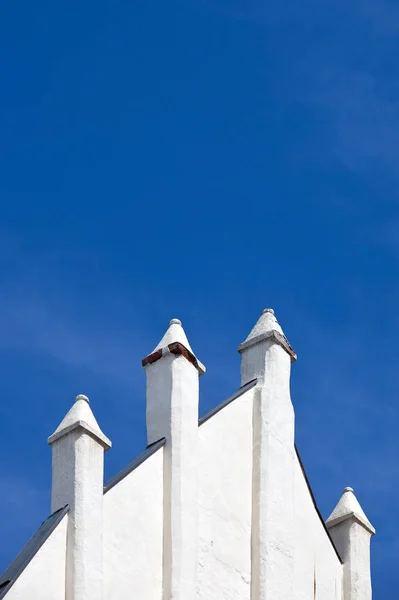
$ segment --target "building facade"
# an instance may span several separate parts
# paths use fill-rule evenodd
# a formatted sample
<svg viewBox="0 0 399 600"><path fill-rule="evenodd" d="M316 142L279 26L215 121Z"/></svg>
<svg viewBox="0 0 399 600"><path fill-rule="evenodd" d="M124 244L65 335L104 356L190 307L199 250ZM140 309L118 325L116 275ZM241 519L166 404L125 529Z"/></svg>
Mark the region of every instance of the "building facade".
<svg viewBox="0 0 399 600"><path fill-rule="evenodd" d="M161 341L142 362L146 373L146 411L148 446L142 454L104 486L103 475L104 454L112 445L98 425L86 397L81 394L48 441L52 451L52 513L0 578L0 599L17 600L371 600L370 539L375 532L359 504L352 489L347 487L327 522L323 522L294 442L294 409L290 395L290 370L296 356L271 309L265 309L245 341L238 348L241 358L241 387L228 399L198 421L199 379L206 369L192 351L180 321L174 318Z"/></svg>

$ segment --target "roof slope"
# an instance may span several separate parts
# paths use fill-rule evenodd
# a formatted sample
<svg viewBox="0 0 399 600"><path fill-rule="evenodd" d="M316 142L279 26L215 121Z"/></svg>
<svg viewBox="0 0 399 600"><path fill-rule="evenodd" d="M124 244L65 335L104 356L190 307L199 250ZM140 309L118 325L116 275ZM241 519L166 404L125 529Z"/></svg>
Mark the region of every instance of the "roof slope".
<svg viewBox="0 0 399 600"><path fill-rule="evenodd" d="M241 396L249 390L256 386L257 382L257 379L253 379L255 380L250 381L244 385L239 388L234 394L212 409L206 414L199 419L199 426L200 426L224 408L229 404Z"/></svg>
<svg viewBox="0 0 399 600"><path fill-rule="evenodd" d="M297 458L308 489L313 504L317 514L322 524L327 536L330 541L333 548L341 564L343 564L343 561L330 534L328 530L327 526L323 518L319 509L312 489L308 478L302 461L297 448L295 444L295 450Z"/></svg>

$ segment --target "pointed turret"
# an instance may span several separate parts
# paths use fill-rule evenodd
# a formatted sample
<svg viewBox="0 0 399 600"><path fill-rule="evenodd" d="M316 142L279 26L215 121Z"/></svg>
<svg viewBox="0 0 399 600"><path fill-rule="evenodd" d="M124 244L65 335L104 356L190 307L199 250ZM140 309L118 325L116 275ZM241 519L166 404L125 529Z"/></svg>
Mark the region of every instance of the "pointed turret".
<svg viewBox="0 0 399 600"><path fill-rule="evenodd" d="M58 427L48 440L52 448L52 513L67 504L69 505L67 542L66 581L66 600L101 600L102 596L103 477L104 451L111 447L111 442L102 432L90 408L88 397L79 394L71 408Z"/></svg>
<svg viewBox="0 0 399 600"><path fill-rule="evenodd" d="M273 598L295 599L294 580L294 550L295 544L294 533L294 472L295 458L294 435L294 412L290 396L290 378L291 362L297 359L279 324L272 309L265 309L248 336L238 349L241 355L241 386L257 378L253 407L253 483L252 540L252 587L253 597L257 600L266 600Z"/></svg>
<svg viewBox="0 0 399 600"><path fill-rule="evenodd" d="M344 581L344 600L371 600L372 596L370 565L370 538L375 534L375 530L366 516L357 499L351 487L346 487L337 505L325 523L344 563L343 573Z"/></svg>
<svg viewBox="0 0 399 600"><path fill-rule="evenodd" d="M163 534L164 552L164 577L163 586L165 598L176 600L190 600L196 598L198 526L198 422L199 376L205 372L205 368L193 352L179 319L172 319L166 332L151 354L141 361L147 373L146 413L148 445L164 437L166 441L164 449L164 530Z"/></svg>

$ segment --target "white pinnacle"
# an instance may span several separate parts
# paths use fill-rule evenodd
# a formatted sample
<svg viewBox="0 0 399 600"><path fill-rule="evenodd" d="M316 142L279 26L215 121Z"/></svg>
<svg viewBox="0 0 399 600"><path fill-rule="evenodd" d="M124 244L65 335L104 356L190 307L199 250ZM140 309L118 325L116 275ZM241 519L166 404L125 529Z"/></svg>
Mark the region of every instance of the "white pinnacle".
<svg viewBox="0 0 399 600"><path fill-rule="evenodd" d="M107 449L111 447L111 441L104 435L99 426L89 405L89 399L84 395L81 394L76 397L73 405L52 435L48 438L48 442L50 445L58 439L79 427L86 429L89 434L99 440L102 445Z"/></svg>
<svg viewBox="0 0 399 600"><path fill-rule="evenodd" d="M194 354L189 343L181 322L179 319L174 318L170 321L169 326L163 337L155 348L153 352L161 349L166 347L170 344L175 343L180 343L188 350L193 354Z"/></svg>
<svg viewBox="0 0 399 600"><path fill-rule="evenodd" d="M206 369L204 365L200 362L194 353L188 340L185 332L179 319L174 318L169 322L169 326L167 330L164 335L151 354L155 353L157 351L165 349L171 344L175 343L179 343L187 349L195 358L197 362L200 374L206 373Z"/></svg>
<svg viewBox="0 0 399 600"><path fill-rule="evenodd" d="M327 527L330 528L345 520L353 517L365 527L373 535L376 531L367 518L356 497L353 488L349 487L346 487L338 503L326 522Z"/></svg>
<svg viewBox="0 0 399 600"><path fill-rule="evenodd" d="M252 345L270 336L274 330L285 338L283 331L274 314L274 310L270 308L267 308L263 310L261 315L256 323L243 343L239 346L238 350L239 352Z"/></svg>

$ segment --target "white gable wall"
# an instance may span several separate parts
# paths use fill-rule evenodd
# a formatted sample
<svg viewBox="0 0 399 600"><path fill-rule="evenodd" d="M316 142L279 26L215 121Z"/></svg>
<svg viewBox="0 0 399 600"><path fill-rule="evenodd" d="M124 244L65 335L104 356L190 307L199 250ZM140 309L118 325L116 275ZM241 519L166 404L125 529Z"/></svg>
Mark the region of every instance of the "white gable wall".
<svg viewBox="0 0 399 600"><path fill-rule="evenodd" d="M198 579L197 600L259 600L251 589L251 535L253 460L253 404L255 387L223 408L199 427L199 490L198 494L199 526ZM163 600L163 484L164 450L163 446L108 491L104 497L104 585L103 598L108 600L125 600L141 598L148 600ZM296 600L342 600L342 566L314 506L300 463L296 458L293 495L295 506L295 576L294 587ZM67 523L67 514L8 592L6 600L65 600L65 558Z"/></svg>
<svg viewBox="0 0 399 600"><path fill-rule="evenodd" d="M47 539L39 550L15 582L6 595L7 600L65 600L65 573L66 539L67 532L68 514L66 514L56 528Z"/></svg>
<svg viewBox="0 0 399 600"><path fill-rule="evenodd" d="M179 320L173 319L166 334L154 352L143 360L147 377L147 422L150 441L163 437L164 446L155 451L103 495L102 452L111 445L99 428L85 396L78 396L73 407L49 441L55 447L61 434L71 440L69 451L54 455L53 496L61 504L68 503L70 510L40 548L5 595L10 600L132 600L138 598L146 600L362 600L371 598L369 554L369 538L374 532L351 490L347 488L327 524L345 556L343 567L316 508L294 447L294 415L289 386L291 363L296 357L271 309L265 309L251 333L239 348L242 358L242 388L237 397L214 412L198 429L198 376L205 370L191 350ZM80 453L83 459L76 463L75 440L70 435L77 429L100 443L101 461L96 461L94 474L90 445ZM78 568L88 585L78 587L65 581L71 571L67 556L73 559L73 573ZM60 498L58 492L63 491L67 473L71 498ZM103 550L103 570L101 564L99 548ZM89 585L93 576L98 586Z"/></svg>
<svg viewBox="0 0 399 600"><path fill-rule="evenodd" d="M252 459L252 410L253 388L226 406L199 427L199 535L198 600L250 600L251 548Z"/></svg>
<svg viewBox="0 0 399 600"><path fill-rule="evenodd" d="M109 600L127 600L131 599L162 600L162 550L163 528L163 448L161 448L108 491L104 497L104 587L103 598Z"/></svg>

